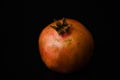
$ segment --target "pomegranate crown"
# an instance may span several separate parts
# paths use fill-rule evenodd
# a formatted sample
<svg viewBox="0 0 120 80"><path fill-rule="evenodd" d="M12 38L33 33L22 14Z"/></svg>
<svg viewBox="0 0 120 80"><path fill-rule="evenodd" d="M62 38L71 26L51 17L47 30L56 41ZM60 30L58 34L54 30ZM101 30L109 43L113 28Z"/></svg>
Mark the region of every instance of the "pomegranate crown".
<svg viewBox="0 0 120 80"><path fill-rule="evenodd" d="M55 29L58 33L59 34L61 35L68 32L70 28L71 25L66 22L66 18L63 18L62 21L62 23L55 19L54 18L54 23L55 21L56 25L51 25L51 27Z"/></svg>

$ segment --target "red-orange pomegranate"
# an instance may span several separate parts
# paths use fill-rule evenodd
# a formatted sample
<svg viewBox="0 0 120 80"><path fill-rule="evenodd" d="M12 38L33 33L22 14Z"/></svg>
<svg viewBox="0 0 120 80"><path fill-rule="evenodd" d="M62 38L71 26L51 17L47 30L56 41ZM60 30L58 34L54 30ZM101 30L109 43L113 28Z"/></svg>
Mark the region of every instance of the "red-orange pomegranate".
<svg viewBox="0 0 120 80"><path fill-rule="evenodd" d="M93 52L94 45L93 38L91 34L88 30L83 24L76 20L74 19L64 18L62 19L56 20L50 24L45 27L42 31L39 37L38 44L40 55L43 61L48 68L54 71L62 73L68 73L73 72L77 70L82 69L90 60L90 58Z"/></svg>

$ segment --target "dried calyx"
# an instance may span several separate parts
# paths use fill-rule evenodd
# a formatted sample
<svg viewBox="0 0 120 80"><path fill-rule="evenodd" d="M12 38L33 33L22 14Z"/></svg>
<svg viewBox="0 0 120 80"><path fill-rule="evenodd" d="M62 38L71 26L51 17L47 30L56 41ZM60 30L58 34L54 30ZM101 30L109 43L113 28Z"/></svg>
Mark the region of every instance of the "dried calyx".
<svg viewBox="0 0 120 80"><path fill-rule="evenodd" d="M52 24L51 27L55 29L58 33L59 35L63 35L63 34L68 32L70 28L71 25L67 23L65 18L63 18L62 21L62 23L61 23L58 21L54 19L55 23L57 24L53 26Z"/></svg>

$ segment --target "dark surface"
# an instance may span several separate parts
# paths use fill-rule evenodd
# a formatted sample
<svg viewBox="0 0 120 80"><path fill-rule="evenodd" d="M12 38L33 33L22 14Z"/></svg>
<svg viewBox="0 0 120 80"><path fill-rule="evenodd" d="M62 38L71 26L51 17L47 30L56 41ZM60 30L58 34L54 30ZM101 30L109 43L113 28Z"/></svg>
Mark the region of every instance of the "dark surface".
<svg viewBox="0 0 120 80"><path fill-rule="evenodd" d="M7 44L7 40L9 38L10 41L8 41L9 42L15 42L16 40L20 42L22 42L23 38L24 40L24 47L22 46L24 48L24 52L17 51L17 47L15 46L14 45L13 52L16 54L8 54L10 53L4 54L5 71L4 69L5 76L6 74L8 78L13 78L13 77L17 80L21 79L19 78L30 80L98 80L98 79L103 77L105 73L106 67L105 65L107 64L106 57L109 53L111 48L111 44L108 43L110 43L112 39L111 35L112 35L111 29L112 29L107 23L105 19L106 18L105 13L106 9L104 7L104 2L87 1L83 1L73 2L74 1L64 2L54 1L55 3L48 2L39 2L31 1L27 2L28 1L24 2L24 39L23 37L21 41L17 38L16 37L13 41L11 38L13 38L10 33L10 37L9 37L2 36L6 41L6 46ZM47 68L45 66L40 57L38 50L38 37L43 28L53 21L54 18L58 19L63 18L63 17L76 19L77 20L81 22L86 26L92 34L94 39L95 44L95 48L89 65L84 69L75 73L67 74L61 74L54 72L51 71ZM22 54L23 52L23 55L21 55L25 58L20 58L18 53ZM3 34L6 33L5 35L7 36L9 33L2 31ZM11 43L8 45L9 49L13 44ZM25 61L21 64L18 62L21 62L21 59ZM4 44L4 49L7 49L5 45ZM4 50L4 52L7 52L7 50ZM17 33L18 28L18 26L16 31ZM23 33L22 30L20 34ZM48 3L50 4L48 5L47 5Z"/></svg>

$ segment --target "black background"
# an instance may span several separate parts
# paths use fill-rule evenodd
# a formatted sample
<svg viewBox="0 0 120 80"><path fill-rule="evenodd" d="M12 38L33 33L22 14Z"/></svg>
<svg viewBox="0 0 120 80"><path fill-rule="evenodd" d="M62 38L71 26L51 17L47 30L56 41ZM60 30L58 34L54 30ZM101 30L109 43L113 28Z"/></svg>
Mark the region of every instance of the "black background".
<svg viewBox="0 0 120 80"><path fill-rule="evenodd" d="M106 69L106 65L108 62L106 59L106 55L108 55L110 51L111 47L110 48L111 44L108 43L110 43L112 39L112 27L107 25L109 24L106 21L106 15L105 11L107 10L105 7L106 4L104 2L90 1L70 1L66 2L62 1L52 1L54 2L48 1L24 1L24 27L22 27L22 29L19 34L21 34L18 36L22 36L22 39L16 38L15 36L14 40L12 39L14 36L10 36L15 33L10 34L5 30L6 31L1 33L5 33L5 36L1 36L6 40L6 44L7 46L7 40L11 39L12 40L8 41L14 42L17 40L16 44L18 41L19 43L23 41L24 45L23 44L19 51L17 51L17 46L12 43L8 44L8 48L10 48L12 44L15 48L11 50L14 54L4 54L4 60L5 68L4 73L10 78L14 78L17 80L21 79L38 80L96 80L105 76ZM61 74L54 72L50 71L44 64L41 60L38 50L38 37L43 28L47 25L52 22L54 18L58 19L63 18L63 17L76 19L77 20L83 23L89 30L92 34L94 39L95 47L90 63L86 68L78 72L69 74ZM15 31L16 32L20 29L17 27ZM23 54L21 58L19 54ZM4 49L6 49L6 47L4 44ZM22 51L22 48L24 52L19 52ZM4 37L7 36L11 35L8 37ZM6 50L3 51L7 52ZM17 15L18 16L22 14Z"/></svg>

